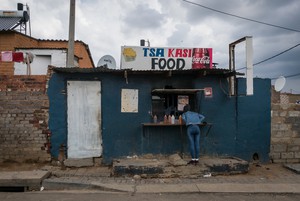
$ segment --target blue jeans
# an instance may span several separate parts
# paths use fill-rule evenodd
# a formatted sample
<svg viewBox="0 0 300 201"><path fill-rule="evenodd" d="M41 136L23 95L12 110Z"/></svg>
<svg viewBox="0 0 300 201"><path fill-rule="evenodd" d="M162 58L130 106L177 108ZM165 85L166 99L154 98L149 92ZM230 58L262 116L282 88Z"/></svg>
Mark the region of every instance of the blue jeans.
<svg viewBox="0 0 300 201"><path fill-rule="evenodd" d="M192 159L197 159L199 158L200 146L200 129L198 125L189 125L187 128L187 132L190 148L190 152Z"/></svg>

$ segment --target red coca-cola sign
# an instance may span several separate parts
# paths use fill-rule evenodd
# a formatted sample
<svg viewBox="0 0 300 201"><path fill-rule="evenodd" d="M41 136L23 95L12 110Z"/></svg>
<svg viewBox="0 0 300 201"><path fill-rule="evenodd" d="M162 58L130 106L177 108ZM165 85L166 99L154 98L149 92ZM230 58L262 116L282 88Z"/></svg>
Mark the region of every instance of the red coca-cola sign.
<svg viewBox="0 0 300 201"><path fill-rule="evenodd" d="M210 48L193 48L192 66L192 69L211 68L212 68L212 49Z"/></svg>

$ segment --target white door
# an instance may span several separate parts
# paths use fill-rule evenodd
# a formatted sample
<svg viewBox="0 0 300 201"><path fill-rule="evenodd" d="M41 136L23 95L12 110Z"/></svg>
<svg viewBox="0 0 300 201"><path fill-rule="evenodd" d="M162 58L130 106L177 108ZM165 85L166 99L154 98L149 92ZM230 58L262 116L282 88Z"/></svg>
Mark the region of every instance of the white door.
<svg viewBox="0 0 300 201"><path fill-rule="evenodd" d="M67 152L68 158L84 158L97 157L101 156L102 152L102 148L101 123L101 85L99 81L67 81L67 103L68 107L67 111L68 117L68 148Z"/></svg>

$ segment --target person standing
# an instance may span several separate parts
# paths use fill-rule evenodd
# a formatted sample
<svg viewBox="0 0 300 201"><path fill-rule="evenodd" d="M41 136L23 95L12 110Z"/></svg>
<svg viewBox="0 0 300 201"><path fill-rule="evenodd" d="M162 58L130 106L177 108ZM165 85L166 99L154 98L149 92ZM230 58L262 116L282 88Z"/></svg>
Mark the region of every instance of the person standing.
<svg viewBox="0 0 300 201"><path fill-rule="evenodd" d="M194 112L190 111L190 104L189 106L188 104L184 106L184 112L182 115L182 119L185 123L187 127L187 132L190 149L191 159L192 157L191 161L188 162L188 164L192 164L197 165L199 161L200 145L200 130L199 125L205 117L201 114Z"/></svg>

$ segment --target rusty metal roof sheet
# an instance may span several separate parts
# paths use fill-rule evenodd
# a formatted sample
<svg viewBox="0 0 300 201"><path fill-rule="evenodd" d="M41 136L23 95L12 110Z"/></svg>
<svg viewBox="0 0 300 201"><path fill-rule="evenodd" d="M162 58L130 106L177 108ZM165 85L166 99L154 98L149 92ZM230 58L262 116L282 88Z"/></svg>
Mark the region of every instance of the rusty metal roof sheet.
<svg viewBox="0 0 300 201"><path fill-rule="evenodd" d="M142 70L122 69L110 69L105 67L89 68L77 68L71 67L73 68L59 67L53 67L53 70L58 73L124 73L124 72L132 74L166 74L171 76L173 74L199 74L204 76L209 75L231 76L234 75L244 75L244 74L233 71L231 71L227 69L213 68L215 69L196 69L176 70Z"/></svg>

